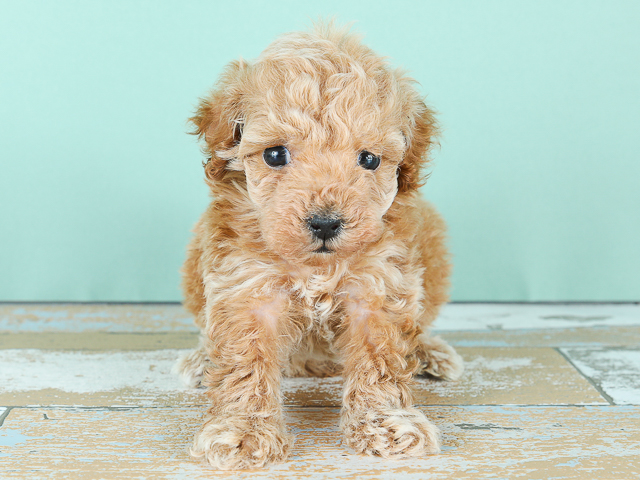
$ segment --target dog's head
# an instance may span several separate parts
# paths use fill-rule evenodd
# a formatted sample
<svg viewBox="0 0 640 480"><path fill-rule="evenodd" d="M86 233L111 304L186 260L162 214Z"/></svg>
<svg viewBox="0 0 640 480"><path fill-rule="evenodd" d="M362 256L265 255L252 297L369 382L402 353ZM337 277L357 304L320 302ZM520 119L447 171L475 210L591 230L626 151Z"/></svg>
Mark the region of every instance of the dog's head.
<svg viewBox="0 0 640 480"><path fill-rule="evenodd" d="M398 196L413 194L422 183L427 154L436 130L433 115L413 87L413 81L398 70L392 70L383 59L361 44L357 36L328 27L316 27L314 32L287 34L271 44L253 64L238 60L227 67L214 91L202 102L192 121L196 127L196 133L205 139L205 149L209 157L204 169L213 193L235 187L239 195L248 196L259 221L261 234L268 248L290 261L297 263L323 264L354 253L380 238L384 230L384 216Z"/></svg>

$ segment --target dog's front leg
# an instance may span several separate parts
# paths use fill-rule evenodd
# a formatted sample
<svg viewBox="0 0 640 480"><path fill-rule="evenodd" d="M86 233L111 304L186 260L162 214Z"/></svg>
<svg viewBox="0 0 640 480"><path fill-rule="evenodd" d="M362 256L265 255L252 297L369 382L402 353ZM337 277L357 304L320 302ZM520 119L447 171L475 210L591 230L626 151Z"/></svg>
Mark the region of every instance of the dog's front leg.
<svg viewBox="0 0 640 480"><path fill-rule="evenodd" d="M205 416L205 423L195 437L191 453L196 458L205 458L212 466L222 469L240 469L258 467L285 460L292 444L292 438L286 431L282 412L280 388L281 362L287 346L285 342L293 337L283 325L289 301L279 296L255 299L248 295L241 301L226 300L207 305L209 341L206 346L211 362L205 373L203 382L208 388L207 393L213 403Z"/></svg>
<svg viewBox="0 0 640 480"><path fill-rule="evenodd" d="M366 301L349 299L346 303L346 314L342 330L337 340L344 359L344 388L341 426L347 444L360 453L379 455L386 458L397 458L418 456L439 451L437 427L428 421L424 414L412 406L411 382L416 365L410 354L415 347L416 330L412 326L412 318L408 315L388 314L383 305L377 308L372 307Z"/></svg>

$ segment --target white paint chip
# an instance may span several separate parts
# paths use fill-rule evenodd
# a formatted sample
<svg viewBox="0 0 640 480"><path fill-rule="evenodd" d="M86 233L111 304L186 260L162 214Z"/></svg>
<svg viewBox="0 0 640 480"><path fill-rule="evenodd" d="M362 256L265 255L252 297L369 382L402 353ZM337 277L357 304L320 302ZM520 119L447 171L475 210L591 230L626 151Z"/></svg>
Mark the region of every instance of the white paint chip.
<svg viewBox="0 0 640 480"><path fill-rule="evenodd" d="M640 349L599 348L562 348L561 350L582 373L589 378L597 385L618 405L640 405Z"/></svg>
<svg viewBox="0 0 640 480"><path fill-rule="evenodd" d="M155 395L189 393L190 395L204 393L204 389L195 389L185 386L176 374L171 372L178 358L191 350L179 349L171 349L148 351L87 352L83 351L46 351L34 349L0 349L0 394L34 392L47 389L53 389L68 393L79 394L88 394L129 390L139 392L139 399L145 404L145 398ZM310 378L283 378L282 387L284 395L294 395L314 389L317 394L340 398L342 387L342 379L338 377L324 379Z"/></svg>
<svg viewBox="0 0 640 480"><path fill-rule="evenodd" d="M6 393L31 391L49 388L74 393L88 393L102 391L112 391L127 388L143 389L147 391L164 392L185 390L177 376L168 374L179 356L188 350L173 350L110 352L45 351L32 349L18 350L0 350L0 392Z"/></svg>
<svg viewBox="0 0 640 480"><path fill-rule="evenodd" d="M445 331L476 330L487 331L494 330L549 329L606 326L617 326L640 325L640 305L630 304L530 304L526 305L516 304L454 304L445 305L434 325L434 330Z"/></svg>

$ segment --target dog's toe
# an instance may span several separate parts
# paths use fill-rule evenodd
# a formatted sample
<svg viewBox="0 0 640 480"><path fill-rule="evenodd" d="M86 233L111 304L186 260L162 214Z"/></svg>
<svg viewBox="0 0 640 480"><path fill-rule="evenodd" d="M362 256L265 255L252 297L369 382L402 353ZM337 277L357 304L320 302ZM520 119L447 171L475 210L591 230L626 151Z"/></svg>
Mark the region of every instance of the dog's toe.
<svg viewBox="0 0 640 480"><path fill-rule="evenodd" d="M192 388L196 388L201 386L205 370L210 363L209 358L204 348L200 347L189 352L178 360L172 369L172 373L177 374L185 385Z"/></svg>
<svg viewBox="0 0 640 480"><path fill-rule="evenodd" d="M388 409L371 409L347 413L343 419L342 426L345 435L346 443L358 453L381 456L385 458L401 458L422 456L439 452L438 428L434 425L416 408L398 409L386 408Z"/></svg>
<svg viewBox="0 0 640 480"><path fill-rule="evenodd" d="M419 354L420 364L417 375L429 375L446 380L456 380L460 378L464 370L464 363L462 357L449 345L439 337L423 337L423 342Z"/></svg>
<svg viewBox="0 0 640 480"><path fill-rule="evenodd" d="M221 418L213 418L207 422L196 436L190 452L194 458L205 459L211 466L223 470L229 470L257 468L276 463L281 463L287 458L293 443L292 437L286 433L283 422L267 418L254 418L250 421L243 417L225 417Z"/></svg>

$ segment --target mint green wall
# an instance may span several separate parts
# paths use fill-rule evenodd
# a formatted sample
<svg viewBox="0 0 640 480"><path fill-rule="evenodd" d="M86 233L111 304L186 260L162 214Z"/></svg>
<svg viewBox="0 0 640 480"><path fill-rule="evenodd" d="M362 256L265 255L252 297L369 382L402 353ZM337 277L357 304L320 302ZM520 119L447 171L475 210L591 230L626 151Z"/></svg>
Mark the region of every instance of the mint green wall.
<svg viewBox="0 0 640 480"><path fill-rule="evenodd" d="M2 2L0 18L0 300L81 300L170 301L180 299L178 272L190 229L207 202L199 149L185 124L199 96L207 91L226 62L239 56L254 58L278 33L303 28L316 17L334 15L341 22L357 21L355 27L373 48L409 69L440 114L445 135L425 195L439 206L450 226L451 246L455 256L454 300L640 300L640 2L630 1L373 1L115 2L60 0L56 2Z"/></svg>

